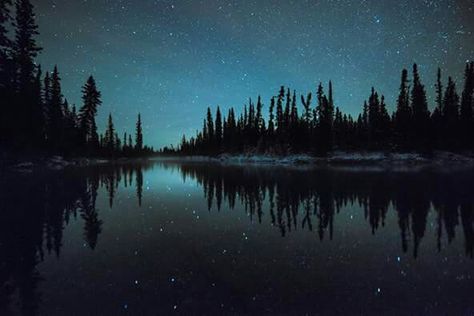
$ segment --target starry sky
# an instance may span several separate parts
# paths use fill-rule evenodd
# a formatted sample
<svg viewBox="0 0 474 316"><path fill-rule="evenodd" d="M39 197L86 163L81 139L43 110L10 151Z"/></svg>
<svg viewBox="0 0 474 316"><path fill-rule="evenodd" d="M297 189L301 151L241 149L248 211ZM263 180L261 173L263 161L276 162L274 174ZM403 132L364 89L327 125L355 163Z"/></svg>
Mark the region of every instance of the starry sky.
<svg viewBox="0 0 474 316"><path fill-rule="evenodd" d="M394 108L402 68L417 62L428 93L433 94L436 70L439 65L446 75L453 75L460 86L465 62L474 58L474 0L360 0L249 0L231 1L209 0L33 0L41 33L38 39L44 49L38 59L44 69L51 69L57 63L61 74L64 94L70 103L81 105L81 87L90 74L95 76L103 97L103 104L99 111L98 126L104 130L108 112L112 113L118 133L133 132L137 113L142 113L145 142L155 148L178 142L183 133L192 134L201 127L206 108L220 106L225 110L232 105L239 108L250 98L261 94L267 110L270 97L276 94L281 85L289 86L299 93L314 92L319 82L333 81L336 105L346 112L356 115L373 86L386 97L390 109Z"/></svg>

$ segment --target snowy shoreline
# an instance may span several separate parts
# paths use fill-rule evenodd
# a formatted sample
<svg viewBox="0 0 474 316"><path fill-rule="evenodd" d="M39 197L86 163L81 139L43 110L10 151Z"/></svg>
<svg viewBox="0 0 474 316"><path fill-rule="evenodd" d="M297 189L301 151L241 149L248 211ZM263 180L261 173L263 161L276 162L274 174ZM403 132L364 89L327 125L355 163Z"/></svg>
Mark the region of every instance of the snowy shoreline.
<svg viewBox="0 0 474 316"><path fill-rule="evenodd" d="M242 164L296 166L303 166L322 167L327 166L350 167L453 167L474 167L474 157L473 153L463 153L463 154L441 151L437 151L428 156L417 153L370 152L353 152L335 151L324 157L317 157L306 154L299 154L282 156L247 154L221 154L217 156L181 156L157 157L153 159L161 161L191 162L200 163L217 163L226 165L237 164Z"/></svg>
<svg viewBox="0 0 474 316"><path fill-rule="evenodd" d="M83 167L112 164L137 163L144 161L152 162L203 163L226 165L241 165L310 168L321 168L325 167L356 170L417 170L425 168L433 168L450 170L454 168L474 168L474 153L455 153L443 151L435 151L429 156L416 153L370 152L355 151L353 152L335 151L324 157L317 157L306 154L299 154L282 156L259 154L221 154L217 156L158 156L146 158L123 158L114 160L81 158L66 159L60 156L56 156L35 160L25 160L6 166L8 170L24 172L30 172L34 170L62 170L69 167Z"/></svg>

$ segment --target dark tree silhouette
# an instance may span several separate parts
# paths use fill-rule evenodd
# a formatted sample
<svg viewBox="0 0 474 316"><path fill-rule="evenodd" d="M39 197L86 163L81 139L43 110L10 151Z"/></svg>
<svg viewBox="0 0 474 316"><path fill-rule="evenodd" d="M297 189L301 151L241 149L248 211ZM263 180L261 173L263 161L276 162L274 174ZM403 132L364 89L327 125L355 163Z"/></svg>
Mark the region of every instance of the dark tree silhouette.
<svg viewBox="0 0 474 316"><path fill-rule="evenodd" d="M143 138L142 129L141 116L139 113L138 116L136 126L135 145L135 149L137 152L141 152L143 149Z"/></svg>
<svg viewBox="0 0 474 316"><path fill-rule="evenodd" d="M50 100L47 106L48 115L49 119L47 136L49 144L54 151L59 151L62 149L63 133L62 135L63 123L63 96L61 91L61 87L59 73L57 67L55 67L51 77Z"/></svg>
<svg viewBox="0 0 474 316"><path fill-rule="evenodd" d="M2 152L2 159L13 162L23 159L26 154L39 157L51 155L76 156L134 156L148 155L154 153L154 149L143 145L143 136L139 144L139 150L132 150L131 145L122 146L120 139L114 135L113 155L109 148L100 147L106 143L104 137L99 138L98 129L95 119L101 102L101 95L96 86L95 79L91 75L82 89L83 95L82 99L83 103L77 114L75 106L71 107L62 94L60 77L58 67L54 68L53 72L46 71L43 79L41 66L35 64L35 59L41 49L36 42L36 37L39 33L33 10L33 6L29 0L2 0L0 4L0 118L0 148ZM12 19L11 12L16 13ZM14 34L8 34L12 29Z"/></svg>
<svg viewBox="0 0 474 316"><path fill-rule="evenodd" d="M36 68L34 60L41 48L36 43L35 36L39 34L33 11L33 6L29 0L17 0L15 3L15 12L16 14L14 23L16 32L14 42L12 46L12 56L15 68L15 78L17 97L11 119L15 124L19 124L17 132L14 136L17 145L24 146L31 146L31 140L34 139L33 134L39 132L31 126L38 126L32 122L36 119L30 114L37 111L38 102L35 99L34 92L35 74Z"/></svg>
<svg viewBox="0 0 474 316"><path fill-rule="evenodd" d="M405 148L408 146L410 134L411 120L412 115L411 110L409 103L408 71L404 68L402 72L398 99L396 111L394 115L395 121L395 127L397 142L401 148Z"/></svg>
<svg viewBox="0 0 474 316"><path fill-rule="evenodd" d="M109 155L113 155L115 151L115 135L116 135L114 126L112 116L113 115L109 114L108 119L107 129L106 130L104 139L105 143L105 147L109 153Z"/></svg>
<svg viewBox="0 0 474 316"><path fill-rule="evenodd" d="M392 150L399 151L412 150L428 153L435 149L454 150L474 148L474 119L473 115L474 85L474 63L467 63L465 70L465 83L460 107L454 81L450 77L444 94L440 68L438 70L436 86L436 106L430 114L425 88L421 81L417 65L413 64L413 81L409 86L408 72L405 68L402 72L400 89L395 112L390 116L385 97L372 88L371 93L356 121L334 104L334 93L331 80L329 83L328 96L324 92L323 84L319 84L316 91L317 102L316 106L312 106L312 93L300 96L302 107L302 113L299 117L296 90L291 95L289 88L280 87L278 95L270 100L268 125L263 118L261 98L258 97L257 106L250 100L236 121L234 108L229 109L227 118L223 119L222 136L220 130L220 107L216 113L216 121L212 120L212 109L208 108L202 131L198 131L195 137L183 138L178 151L184 154L216 154L222 152L254 152L284 155L297 152L312 153L318 155L324 155L333 150ZM173 153L173 150L165 149L164 153Z"/></svg>
<svg viewBox="0 0 474 316"><path fill-rule="evenodd" d="M95 79L91 75L85 84L82 89L83 97L82 95L83 105L79 112L79 118L80 136L82 145L87 147L90 151L97 150L99 144L98 143L97 129L96 125L95 118L97 114L98 107L102 104L101 98L101 94L98 90L96 86Z"/></svg>

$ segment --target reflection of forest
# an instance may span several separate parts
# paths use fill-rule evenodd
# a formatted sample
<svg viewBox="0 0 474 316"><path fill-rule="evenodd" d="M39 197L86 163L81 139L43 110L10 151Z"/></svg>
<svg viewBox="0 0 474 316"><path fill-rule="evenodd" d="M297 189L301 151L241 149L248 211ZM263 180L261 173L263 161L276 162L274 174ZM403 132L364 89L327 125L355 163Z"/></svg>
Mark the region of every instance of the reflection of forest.
<svg viewBox="0 0 474 316"><path fill-rule="evenodd" d="M202 186L209 209L235 208L237 203L241 203L252 220L262 221L267 218L284 236L296 229L314 230L320 239L332 238L333 232L337 227L335 217L342 207L356 205L361 207L373 233L383 226L388 210L393 208L397 214L403 251L407 251L411 247L414 257L418 255L418 248L425 233L429 211L436 212L438 249L441 249L441 239L446 237L449 243L454 239L457 226L461 226L464 236L464 245L467 256L473 258L474 230L474 197L471 193L474 181L473 172L376 173L327 170L290 170L282 168L260 168L195 164L162 163L160 167L180 170L182 177L194 179ZM36 288L41 278L36 268L37 264L43 260L45 253L59 255L61 251L63 228L73 219L80 219L83 223L83 239L92 250L96 247L103 223L96 208L97 191L102 185L108 193L108 205L112 206L119 186L135 186L137 202L141 206L143 179L143 172L150 167L151 164L106 166L37 175L6 175L0 179L0 314L7 313L17 295L23 314L34 314L39 304L39 297Z"/></svg>
<svg viewBox="0 0 474 316"><path fill-rule="evenodd" d="M17 294L23 314L34 314L38 306L38 296L35 292L37 285L41 278L36 270L36 265L44 259L45 252L59 256L61 251L63 230L72 218L80 218L84 221L83 232L84 240L92 250L96 247L103 223L100 219L96 204L97 193L99 186L105 186L109 195L109 201L112 206L114 196L120 182L127 186L135 184L138 202L140 205L143 180L143 169L148 166L136 165L122 165L83 169L65 172L34 175L11 174L0 178L0 251L1 255L0 264L0 314L6 314L11 303L13 295Z"/></svg>
<svg viewBox="0 0 474 316"><path fill-rule="evenodd" d="M444 233L450 243L455 236L455 228L461 223L464 235L466 254L472 258L474 241L474 196L472 192L474 181L474 172L470 171L444 173L436 172L408 173L355 172L322 169L312 170L273 168L253 168L234 166L210 166L195 164L179 165L183 178L189 177L197 180L203 188L210 210L214 204L219 211L224 201L231 210L237 201L243 204L251 219L255 218L261 223L264 212L264 205L266 205L273 225L277 226L283 236L300 226L304 229L315 230L322 241L326 234L332 238L334 228L335 216L343 206L357 205L361 207L373 233L385 224L385 218L390 205L397 213L403 251L407 252L409 240L413 240L413 256L417 256L420 242L425 233L428 213L433 209L437 214L437 231L438 249L441 250L441 238Z"/></svg>

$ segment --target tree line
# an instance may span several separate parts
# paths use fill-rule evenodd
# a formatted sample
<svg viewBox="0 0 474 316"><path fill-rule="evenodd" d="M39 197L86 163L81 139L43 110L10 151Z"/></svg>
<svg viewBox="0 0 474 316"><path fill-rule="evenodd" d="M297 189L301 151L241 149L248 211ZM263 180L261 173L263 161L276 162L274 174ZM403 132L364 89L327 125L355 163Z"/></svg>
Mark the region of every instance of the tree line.
<svg viewBox="0 0 474 316"><path fill-rule="evenodd" d="M135 156L153 153L153 149L143 145L142 122L139 114L133 143L131 134L125 134L122 139L116 132L110 114L107 131L99 135L96 120L97 112L102 103L101 93L98 89L94 77L90 76L82 88L82 106L77 110L75 105L70 105L61 90L61 78L57 67L51 72L47 71L43 76L41 66L36 64L35 59L42 49L35 39L39 33L35 18L33 6L29 0L1 0L0 5L0 95L2 115L0 117L0 147L9 152L19 152L73 155L100 156ZM9 30L13 30L14 34L10 36Z"/></svg>
<svg viewBox="0 0 474 316"><path fill-rule="evenodd" d="M436 86L436 104L433 111L429 110L426 91L416 64L413 65L411 81L407 70L403 68L396 109L391 115L388 110L385 97L372 88L369 97L364 103L360 114L355 118L341 111L334 101L332 82L329 82L327 94L321 82L317 87L315 97L310 93L298 96L295 90L282 86L277 95L270 99L267 121L263 116L263 103L259 95L256 104L250 99L238 116L232 106L225 117L218 106L215 114L208 108L201 130L188 140L184 135L176 151L185 154L208 154L253 152L273 154L283 154L304 152L323 155L333 150L371 150L416 151L429 152L436 149L460 151L474 149L474 117L473 113L474 99L474 62L466 63L464 78L464 87L460 97L457 90L453 77L449 77L445 89L441 76L441 70L438 69ZM165 147L164 153L175 150Z"/></svg>

